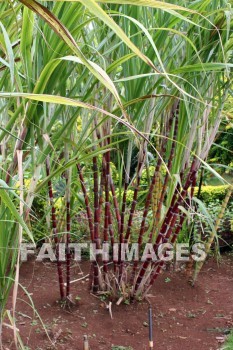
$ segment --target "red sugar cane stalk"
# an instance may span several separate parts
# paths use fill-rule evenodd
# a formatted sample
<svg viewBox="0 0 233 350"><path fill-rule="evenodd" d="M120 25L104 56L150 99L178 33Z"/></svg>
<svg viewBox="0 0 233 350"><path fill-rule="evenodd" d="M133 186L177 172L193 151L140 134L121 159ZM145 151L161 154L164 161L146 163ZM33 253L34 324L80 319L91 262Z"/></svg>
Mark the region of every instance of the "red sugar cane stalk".
<svg viewBox="0 0 233 350"><path fill-rule="evenodd" d="M99 288L99 269L97 261L94 261L93 264L93 275L94 273L93 280L93 285L92 287L93 293L97 293ZM92 267L91 270L92 272Z"/></svg>
<svg viewBox="0 0 233 350"><path fill-rule="evenodd" d="M98 181L98 172L97 157L93 157L93 169L94 187L94 238L95 242L97 242L99 238L99 225L100 219L99 202L99 191L98 186L99 188Z"/></svg>
<svg viewBox="0 0 233 350"><path fill-rule="evenodd" d="M69 245L70 243L71 220L70 207L70 190L68 187L70 186L69 177L69 171L67 171L66 176L67 195L66 202L66 228L67 232L66 237L66 284L66 297L69 297L70 293L70 274L71 258L71 254Z"/></svg>
<svg viewBox="0 0 233 350"><path fill-rule="evenodd" d="M109 185L111 190L115 212L117 222L118 226L118 234L120 234L121 217L117 197L116 199L115 187L112 178L110 168L110 158L109 161ZM99 206L99 216L101 216L101 207L104 201L103 198L103 191L105 178L104 173L104 167L106 167L106 161L105 157L103 157L102 164L102 170L100 187ZM94 120L96 135L99 141L100 146L102 145L100 132L97 126L97 122L96 117ZM113 237L112 230L111 228L110 231L110 237ZM109 145L110 143L110 138L107 138L107 141ZM111 125L107 125L108 129ZM111 213L108 214L111 216ZM109 225L112 225L112 221L111 224Z"/></svg>
<svg viewBox="0 0 233 350"><path fill-rule="evenodd" d="M111 242L112 248L114 245L114 235L112 223L112 216L110 208L110 203L108 203L108 206L107 213L105 213L105 217L107 214L108 220L108 226L109 234ZM117 217L117 212L120 216L119 212L119 210L118 203L116 198L115 196L116 202L116 203L114 206L116 215ZM110 188L111 186L112 180L110 172L110 165L109 168L109 174ZM114 271L116 271L116 261L114 261ZM111 189L111 190L113 194L115 190L114 185ZM109 193L106 197L106 202L109 201ZM117 218L118 226L118 233L120 228L118 219ZM103 168L103 172L105 173L105 171ZM107 188L107 184L105 184L106 186ZM106 193L106 189L105 187L105 191ZM107 192L108 194L108 189ZM106 222L105 224L107 224ZM114 196L113 197L114 199Z"/></svg>
<svg viewBox="0 0 233 350"><path fill-rule="evenodd" d="M109 161L109 184L111 191L112 195L116 218L118 226L118 232L120 235L120 225L121 219L119 207L117 197L116 199L115 187L112 178L110 168L110 158ZM103 157L102 162L102 168L100 184L99 206L99 219L101 216L101 209L102 205L104 202L103 195L103 191L105 184L105 173L104 168L106 168L106 159L107 158ZM111 239L113 245L114 235L112 230L112 226L111 213L109 209L109 232ZM96 134L97 138L99 141L100 146L102 146L101 135L99 130L97 126L97 121L95 117L94 121ZM107 141L109 145L110 139L108 137Z"/></svg>
<svg viewBox="0 0 233 350"><path fill-rule="evenodd" d="M108 229L109 217L108 219L109 213L109 164L108 159L109 155L107 153L105 156L106 161L106 165L104 168L105 186L105 204L104 221L104 241L105 243L108 242Z"/></svg>
<svg viewBox="0 0 233 350"><path fill-rule="evenodd" d="M136 185L134 191L133 199L131 205L129 217L128 222L126 234L124 239L125 243L127 243L129 239L131 232L132 225L134 213L136 208L137 202L138 193L139 189L140 181L140 177L138 177L138 179L136 181Z"/></svg>
<svg viewBox="0 0 233 350"><path fill-rule="evenodd" d="M107 153L104 158L103 165L102 170L103 168L103 174L105 189L105 213L104 234L104 242L108 242L108 231L111 240L111 244L113 247L114 241L114 234L112 226L112 217L110 207L110 201L109 190L111 187L111 182L112 182L110 170L110 152L107 152ZM119 214L119 210L118 203L116 197L115 196L116 202L116 206L115 208L117 212L117 209ZM115 189L113 184L113 191L115 195Z"/></svg>
<svg viewBox="0 0 233 350"><path fill-rule="evenodd" d="M99 242L95 242L94 232L94 228L92 215L90 207L89 202L88 196L84 180L82 172L81 164L77 164L77 168L80 181L82 190L84 197L87 215L88 219L90 234L91 239L92 243L97 243ZM92 285L92 278L93 280L93 291L95 294L98 290L99 286L99 270L98 265L96 261L94 261L91 268L90 273L90 285Z"/></svg>
<svg viewBox="0 0 233 350"><path fill-rule="evenodd" d="M181 217L180 215L180 220L173 235L171 239L171 242L172 244L175 243L176 240L179 233L182 228L182 226L186 217L186 214L184 213L182 213ZM165 244L168 240L168 239L167 237L165 240Z"/></svg>
<svg viewBox="0 0 233 350"><path fill-rule="evenodd" d="M115 188L111 175L110 166L110 159L109 162L109 184L113 199L114 209L118 227L118 234L120 231L120 220L121 220L118 202L116 197ZM108 223L109 235L111 240L111 244L113 247L114 241L114 235L112 223L112 216L110 208L110 204L109 202L108 219ZM106 166L107 166L105 157L103 157L102 174L103 182L103 186L105 185L106 173ZM108 200L110 199L108 195Z"/></svg>
<svg viewBox="0 0 233 350"><path fill-rule="evenodd" d="M111 151L107 150L103 157L103 176L104 180L105 198L104 222L103 239L103 243L107 243L109 239L109 232L112 236L111 242L112 240L113 242L113 233L110 228L110 232L109 230L109 225L111 224L110 211L110 199L109 195L110 183L110 152ZM103 134L107 136L105 140L105 145L109 147L110 141L110 125L109 121L106 121L106 123L103 128ZM103 260L103 264L104 278L107 279L108 266L108 262L104 258Z"/></svg>
<svg viewBox="0 0 233 350"><path fill-rule="evenodd" d="M120 233L120 220L121 220L118 202L116 196L114 184L111 176L110 167L110 158L109 161L109 182L108 186L110 186L111 191L113 199L114 206L116 218L118 225L118 233ZM106 169L106 157L103 157L102 162L102 168L100 184L99 206L99 219L101 216L101 209L103 202L104 204L103 194L103 190L105 186L105 182L106 174L104 169ZM114 234L112 229L112 225L111 212L109 208L108 218L109 220L109 234L111 238L111 242L113 246L114 240ZM100 147L102 144L101 139L101 135L97 126L97 121L95 117L94 121L95 125L95 129L97 138L99 141ZM110 139L108 137L107 141L109 145ZM110 151L109 154L110 156Z"/></svg>
<svg viewBox="0 0 233 350"><path fill-rule="evenodd" d="M172 144L169 158L167 168L166 174L161 192L160 198L158 200L157 210L156 211L152 229L150 235L150 242L152 241L154 233L159 224L160 219L161 215L161 211L164 199L166 193L171 167L172 169L172 163L174 156L176 141L178 129L178 109L179 103L180 102L176 101L173 106L171 111L171 115L167 122L167 124L165 128L165 138L163 143L162 144L162 151L163 155L165 154L166 150L166 142L169 137L169 134L171 130L173 121L175 117L175 122L173 136L173 140Z"/></svg>
<svg viewBox="0 0 233 350"><path fill-rule="evenodd" d="M49 179L48 184L49 197L51 209L52 224L53 232L53 236L56 247L56 251L57 267L59 283L60 293L61 300L64 300L65 296L64 289L63 277L62 266L59 257L59 247L58 249L59 240L57 234L57 224L55 206L54 208L53 194L52 183ZM49 157L47 157L46 162L46 173L48 177L50 174L50 166Z"/></svg>
<svg viewBox="0 0 233 350"><path fill-rule="evenodd" d="M129 185L128 180L127 180L124 185L124 189L122 205L121 214L121 218L120 233L119 237L120 247L124 242L124 234L123 236L124 228L124 221L126 206L127 193L128 185ZM118 262L119 272L118 281L120 282L122 277L123 269L123 264L121 260L121 248L119 251L118 258Z"/></svg>
<svg viewBox="0 0 233 350"><path fill-rule="evenodd" d="M158 173L160 169L162 163L161 159L159 159L151 182L149 190L147 194L144 211L143 212L143 218L142 218L140 230L138 240L138 248L140 252L140 250L142 243L143 236L145 232L146 224L146 219L149 211L150 205L152 199L153 191L155 187L156 186ZM135 276L138 265L138 261L134 261L133 269L130 280L133 281Z"/></svg>
<svg viewBox="0 0 233 350"><path fill-rule="evenodd" d="M108 220L109 234L111 242L112 248L114 244L115 239L114 241L114 234L112 224L112 216L111 211L109 208L108 216Z"/></svg>
<svg viewBox="0 0 233 350"><path fill-rule="evenodd" d="M194 160L189 173L185 184L183 189L177 198L177 194L175 191L174 195L175 199L171 201L175 204L170 207L163 224L160 232L156 240L154 247L157 252L158 245L163 242L166 235L170 235L175 224L179 211L179 207L185 200L189 188L195 180L196 178L196 171L197 171L194 167L196 163L194 158Z"/></svg>
<svg viewBox="0 0 233 350"><path fill-rule="evenodd" d="M136 187L135 185L133 200L131 204L130 214L129 216L127 229L126 233L125 238L123 238L125 243L127 243L129 239L131 233L131 229L134 215L137 203L137 199L140 183L142 170L144 166L145 156L145 150L139 153L141 153L141 156L139 156L139 160L138 165L136 179ZM123 269L123 263L121 257L121 252L119 252L119 280L121 280ZM123 232L121 230L122 234L123 236ZM120 228L123 229L123 227Z"/></svg>
<svg viewBox="0 0 233 350"><path fill-rule="evenodd" d="M145 205L143 213L143 216L140 229L138 240L139 250L142 244L142 239L145 232L146 223L146 219L148 214L152 198L155 186L156 186L158 177L162 163L162 157L164 156L166 149L165 145L167 141L165 137L162 141L160 156L158 159L157 163L148 192L146 198ZM172 115L169 119L167 125L167 137L170 130L172 124L173 116L174 118L174 113L172 113ZM132 274L131 276L131 280L133 280L137 269L138 263L136 260L134 263ZM149 263L147 266L148 267Z"/></svg>
<svg viewBox="0 0 233 350"><path fill-rule="evenodd" d="M113 199L114 208L115 210L115 214L117 222L118 228L118 234L120 233L121 225L121 218L118 202L115 191L115 188L111 174L110 175L110 187Z"/></svg>
<svg viewBox="0 0 233 350"><path fill-rule="evenodd" d="M109 171L109 158L108 151L107 154L105 156L106 163L103 169L105 181L105 206L104 219L103 242L106 243L108 242L109 222L109 210L110 212L109 203L109 175L108 177ZM103 263L103 268L105 275L107 272L107 261L104 260Z"/></svg>
<svg viewBox="0 0 233 350"><path fill-rule="evenodd" d="M100 176L100 183L99 200L99 218L101 218L101 212L102 206L104 202L104 196L103 198L104 188L104 180L105 182L104 173L104 156L102 162L102 166L101 171L102 169Z"/></svg>
<svg viewBox="0 0 233 350"><path fill-rule="evenodd" d="M146 287L144 293L142 294L146 295L159 275L162 267L163 267L164 261L157 261L156 264L156 268L153 273L153 274L150 279L148 286ZM182 213L180 217L180 220L177 226L174 234L171 240L171 244L173 244L176 240L179 233L182 228L186 215L185 213ZM169 239L168 235L164 240L164 243L167 243Z"/></svg>
<svg viewBox="0 0 233 350"><path fill-rule="evenodd" d="M66 206L66 212L67 210L66 219L66 228L67 232L66 237L66 263L67 267L66 270L67 276L66 292L66 296L69 297L70 293L70 274L71 258L71 254L69 246L70 242L70 230L71 226L70 207L70 202L67 201Z"/></svg>
<svg viewBox="0 0 233 350"><path fill-rule="evenodd" d="M138 241L139 250L140 250L142 243L143 236L145 232L146 224L146 219L149 211L152 198L154 189L157 183L157 178L158 180L159 173L162 163L162 158L161 156L158 160L152 179L146 198L145 205L143 213L143 217L142 220L139 234ZM135 276L138 265L138 261L134 261L133 269L131 277L131 281L133 281ZM146 270L149 265L149 263L148 261L148 265L144 266L145 270Z"/></svg>
<svg viewBox="0 0 233 350"><path fill-rule="evenodd" d="M130 175L130 167L129 156L127 158L127 160L126 167L124 177L124 189L122 201L121 212L121 221L119 239L119 241L122 245L124 242L124 225L126 206L127 194L127 190L129 185ZM129 140L128 147L128 155L132 156L132 142L133 141ZM119 253L119 265L121 260L121 255Z"/></svg>
<svg viewBox="0 0 233 350"><path fill-rule="evenodd" d="M92 215L89 203L88 195L87 192L84 179L82 172L82 169L80 164L77 164L77 168L80 181L83 194L86 208L87 215L89 227L91 241L94 242L94 228Z"/></svg>
<svg viewBox="0 0 233 350"><path fill-rule="evenodd" d="M200 162L197 158L195 158L192 163L186 182L182 191L172 208L172 209L168 210L168 213L167 213L160 231L155 244L154 246L154 250L157 251L158 245L163 242L163 241L166 236L169 237L171 233L176 222L179 211L179 207L185 199L189 188L192 184L195 179L197 170L199 166ZM150 263L150 258L149 260L147 259L143 264L141 268L137 279L135 284L134 295L135 295L140 285L145 274L145 272ZM173 195L176 196L176 193Z"/></svg>
<svg viewBox="0 0 233 350"><path fill-rule="evenodd" d="M146 220L149 210L153 194L153 191L156 185L158 176L162 162L163 161L159 158L157 163L153 177L150 185L149 190L147 194L145 205L143 213L143 216L140 229L138 240L139 247L141 247L142 241L143 236L145 232L145 228Z"/></svg>
<svg viewBox="0 0 233 350"><path fill-rule="evenodd" d="M177 237L181 230L185 219L186 218L186 214L183 212L181 213L180 211L181 214L179 222L175 229L175 231L172 236L172 234L172 231L168 232L166 236L164 238L163 243L167 243L168 242L171 235L171 244L174 244L177 238ZM160 261L155 263L158 264L158 265L153 273L153 274L150 279L149 285L145 293L144 294L148 291L153 284L154 282L157 278L164 264L164 261ZM190 197L192 198L193 197L193 193L192 188L193 188L195 183L196 183L196 175L195 173L191 187L191 192ZM188 199L187 199L185 204L188 205L190 204L190 198Z"/></svg>

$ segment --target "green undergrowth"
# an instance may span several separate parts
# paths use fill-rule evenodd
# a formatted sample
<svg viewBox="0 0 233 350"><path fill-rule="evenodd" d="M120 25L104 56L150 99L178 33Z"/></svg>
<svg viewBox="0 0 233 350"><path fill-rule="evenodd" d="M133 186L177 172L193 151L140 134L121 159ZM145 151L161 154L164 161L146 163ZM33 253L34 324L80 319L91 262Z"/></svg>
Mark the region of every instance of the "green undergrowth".
<svg viewBox="0 0 233 350"><path fill-rule="evenodd" d="M224 345L221 349L222 350L232 350L233 348L233 333L231 333L227 339L226 343Z"/></svg>

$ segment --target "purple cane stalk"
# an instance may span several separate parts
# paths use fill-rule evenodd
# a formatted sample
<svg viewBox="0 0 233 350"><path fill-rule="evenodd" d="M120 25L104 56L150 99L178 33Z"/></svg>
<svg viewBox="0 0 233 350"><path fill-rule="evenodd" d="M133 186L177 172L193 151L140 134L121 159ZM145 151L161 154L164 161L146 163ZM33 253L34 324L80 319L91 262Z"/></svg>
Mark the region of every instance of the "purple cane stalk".
<svg viewBox="0 0 233 350"><path fill-rule="evenodd" d="M155 252L156 252L159 244L164 242L165 237L170 237L170 236L175 225L179 211L179 207L185 199L189 188L192 184L196 176L196 174L200 161L195 158L192 163L186 182L182 191L175 203L173 207L168 212L165 217L163 224L156 240L154 247ZM137 279L135 284L134 295L135 295L140 285L145 274L145 272L150 263L150 259L147 259L143 264L141 268ZM173 195L176 196L176 193Z"/></svg>
<svg viewBox="0 0 233 350"><path fill-rule="evenodd" d="M69 297L70 293L70 274L71 258L71 254L69 244L70 244L70 240L71 222L70 203L70 195L68 186L70 186L69 179L69 173L67 170L66 179L66 183L68 194L67 192L66 205L66 231L67 229L66 238L66 275L67 273L66 280L66 297Z"/></svg>
<svg viewBox="0 0 233 350"><path fill-rule="evenodd" d="M90 236L92 243L96 243L99 247L99 242L95 242L94 229L93 220L91 210L90 208L88 196L84 180L82 172L81 164L77 164L77 168L80 181L85 203L88 220L90 233ZM91 268L90 273L90 285L92 285L92 280L93 282L93 292L95 293L98 291L99 287L99 270L98 265L96 261L94 261ZM92 273L93 270L93 275Z"/></svg>

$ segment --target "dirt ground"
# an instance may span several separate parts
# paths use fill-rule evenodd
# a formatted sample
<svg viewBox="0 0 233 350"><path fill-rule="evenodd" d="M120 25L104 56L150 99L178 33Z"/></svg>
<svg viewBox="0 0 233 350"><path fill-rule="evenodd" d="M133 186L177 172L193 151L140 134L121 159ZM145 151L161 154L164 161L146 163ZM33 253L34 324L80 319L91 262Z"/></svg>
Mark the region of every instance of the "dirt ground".
<svg viewBox="0 0 233 350"><path fill-rule="evenodd" d="M20 283L26 288L34 302L35 307L43 322L50 339L48 337L38 317L33 311L28 297L22 289L19 292L17 306L17 326L20 331L20 335L27 350L47 350L51 349L66 350L83 350L83 335L87 335L91 350L112 350L112 345L125 346L131 346L133 350L141 350L148 349L148 325L147 320L148 306L147 302L139 302L132 305L121 304L120 306L112 305L113 320L103 301L91 295L87 291L88 280L85 280L72 284L73 297L77 299L77 305L71 311L63 310L57 301L59 297L56 270L56 265L49 263L37 263L31 261L22 265L20 272ZM228 254L223 256L222 262L219 268L214 260L209 260L202 271L195 287L189 285L183 272L166 271L161 274L151 291L150 299L153 306L154 350L215 350L220 349L225 336L233 326L233 256ZM4 350L15 349L12 331L5 327L3 328ZM87 262L73 268L72 274L77 278L84 276L88 273Z"/></svg>

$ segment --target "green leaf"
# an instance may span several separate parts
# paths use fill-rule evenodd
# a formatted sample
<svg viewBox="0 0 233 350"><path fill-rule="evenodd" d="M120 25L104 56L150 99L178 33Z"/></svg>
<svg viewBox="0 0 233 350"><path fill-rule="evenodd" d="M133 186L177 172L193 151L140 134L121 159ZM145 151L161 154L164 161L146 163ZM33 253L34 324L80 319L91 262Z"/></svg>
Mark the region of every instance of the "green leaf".
<svg viewBox="0 0 233 350"><path fill-rule="evenodd" d="M20 0L20 2L27 6L27 7L35 12L46 21L49 25L64 41L78 58L90 71L99 81L103 83L106 88L110 90L116 99L120 107L123 108L121 101L116 89L108 76L106 72L94 63L92 63L86 59L82 52L79 48L71 34L65 26L58 19L55 15L44 6L40 4L33 0Z"/></svg>
<svg viewBox="0 0 233 350"><path fill-rule="evenodd" d="M207 208L203 202L199 199L195 197L193 197L193 201L197 203L200 211L203 216L204 216L212 230L212 231L217 237L217 233L215 227L213 223L213 220Z"/></svg>
<svg viewBox="0 0 233 350"><path fill-rule="evenodd" d="M22 218L19 213L13 202L7 192L10 190L6 183L2 180L0 178L0 196L5 205L8 207L12 214L25 231L31 240L34 242L33 236Z"/></svg>
<svg viewBox="0 0 233 350"><path fill-rule="evenodd" d="M2 30L4 38L7 51L9 60L9 66L11 77L11 82L13 85L14 81L14 55L12 47L10 40L10 39L6 30L1 21L0 22L0 26Z"/></svg>
<svg viewBox="0 0 233 350"><path fill-rule="evenodd" d="M206 63L198 64L188 65L181 67L178 68L174 70L173 71L174 74L179 73L201 72L204 70L205 71L215 71L227 69L233 67L233 64L227 63L222 63L214 62L212 63Z"/></svg>
<svg viewBox="0 0 233 350"><path fill-rule="evenodd" d="M100 19L110 28L111 28L124 43L139 57L147 64L153 68L154 70L158 71L157 69L149 58L140 51L133 43L124 32L110 16L93 0L79 0L84 6L88 8L91 13L94 14Z"/></svg>

